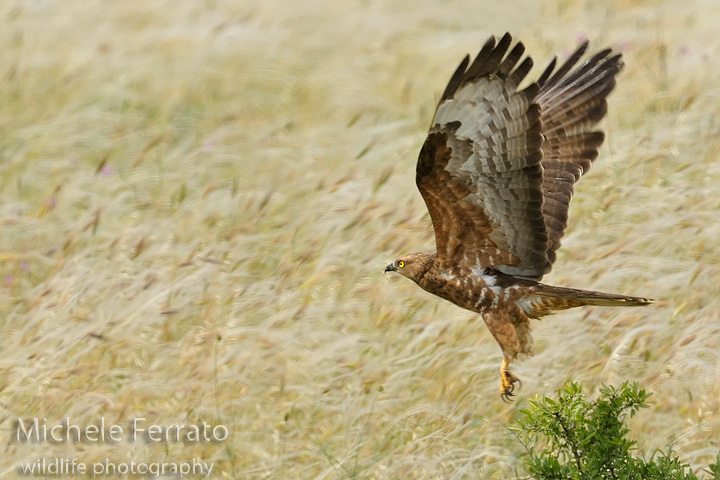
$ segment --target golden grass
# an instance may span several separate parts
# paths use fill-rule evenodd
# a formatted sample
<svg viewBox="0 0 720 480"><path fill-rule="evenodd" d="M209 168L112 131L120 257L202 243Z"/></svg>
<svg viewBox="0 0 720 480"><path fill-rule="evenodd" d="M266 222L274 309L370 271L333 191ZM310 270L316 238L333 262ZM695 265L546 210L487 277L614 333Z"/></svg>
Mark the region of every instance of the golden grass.
<svg viewBox="0 0 720 480"><path fill-rule="evenodd" d="M632 419L633 430L647 451L672 443L685 462L706 466L720 446L720 164L717 25L720 9L714 0L689 2L621 0L609 2L517 2L505 7L481 7L475 2L275 2L215 0L16 2L0 3L0 78L1 219L2 228L0 321L4 338L0 363L1 444L0 478L15 478L17 462L44 456L159 462L199 458L215 463L214 478L509 478L523 449L506 429L529 395L550 394L571 377L591 391L599 385L633 379L655 394L653 406ZM610 137L591 173L581 181L571 212L571 228L549 283L654 297L658 304L644 309L577 309L534 323L537 356L513 369L524 381L520 397L510 407L499 400L497 379L500 351L479 319L397 278L382 275L383 266L401 253L432 247L429 219L413 181L414 163L436 100L453 68L466 52L474 53L489 35L509 30L524 41L539 65L573 48L580 37L623 50L626 62L604 126ZM16 417L59 420L67 416L82 426L103 417L121 425L141 416L156 424L222 423L231 431L229 440L213 443L19 443L13 440Z"/></svg>

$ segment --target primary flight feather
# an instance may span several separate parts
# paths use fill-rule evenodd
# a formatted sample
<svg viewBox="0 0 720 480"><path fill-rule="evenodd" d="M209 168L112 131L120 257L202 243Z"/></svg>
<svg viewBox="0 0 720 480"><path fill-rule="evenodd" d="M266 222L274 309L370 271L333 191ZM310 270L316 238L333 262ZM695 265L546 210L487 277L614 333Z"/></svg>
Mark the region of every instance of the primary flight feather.
<svg viewBox="0 0 720 480"><path fill-rule="evenodd" d="M533 354L529 319L541 317L555 311L584 305L637 306L650 304L650 299L551 286L539 282L551 269L567 225L568 211L575 184L596 158L605 135L593 128L607 111L606 97L615 86L615 77L623 66L621 56L605 48L578 65L589 45L585 41L556 72L555 58L536 81L521 90L517 89L534 64L528 56L520 63L525 48L521 42L511 47L512 37L506 33L498 42L491 36L471 64L467 55L452 76L438 104L429 134L420 152L416 170L416 183L429 211L435 232L436 252L413 253L402 256L384 269L405 275L427 291L481 315L502 350L504 358L500 368L500 389L503 400L512 397L517 379L507 368L514 359Z"/></svg>

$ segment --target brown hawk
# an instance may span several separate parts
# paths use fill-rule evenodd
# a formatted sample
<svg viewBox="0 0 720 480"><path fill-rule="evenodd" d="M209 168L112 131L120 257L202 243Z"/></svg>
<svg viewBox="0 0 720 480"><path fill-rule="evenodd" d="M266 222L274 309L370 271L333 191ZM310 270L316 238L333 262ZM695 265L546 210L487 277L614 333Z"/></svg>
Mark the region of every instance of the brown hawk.
<svg viewBox="0 0 720 480"><path fill-rule="evenodd" d="M518 87L534 64L529 57L519 62L525 48L519 42L508 52L513 38L507 33L496 43L494 36L487 41L472 63L467 55L452 76L440 100L428 136L420 152L415 180L429 211L435 232L436 252L405 254L384 269L406 276L427 291L481 315L505 356L500 368L500 391L504 400L511 399L517 379L507 368L513 360L533 355L530 320L561 310L584 305L615 306L638 306L652 303L649 299L552 286L538 282L551 270L567 224L568 209L576 181L589 169L605 136L593 128L607 111L606 97L615 86L615 76L623 67L621 56L605 48L576 67L589 44L583 43L556 72L554 58L538 80L519 91Z"/></svg>

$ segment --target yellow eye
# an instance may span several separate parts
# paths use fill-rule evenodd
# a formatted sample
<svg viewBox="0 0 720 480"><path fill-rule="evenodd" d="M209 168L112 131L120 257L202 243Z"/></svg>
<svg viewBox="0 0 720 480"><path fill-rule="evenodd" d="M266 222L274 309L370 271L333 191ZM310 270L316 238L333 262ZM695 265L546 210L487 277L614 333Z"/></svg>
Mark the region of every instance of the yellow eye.
<svg viewBox="0 0 720 480"><path fill-rule="evenodd" d="M405 262L403 261L399 261L398 263L398 267L401 268L403 268L405 266Z"/></svg>

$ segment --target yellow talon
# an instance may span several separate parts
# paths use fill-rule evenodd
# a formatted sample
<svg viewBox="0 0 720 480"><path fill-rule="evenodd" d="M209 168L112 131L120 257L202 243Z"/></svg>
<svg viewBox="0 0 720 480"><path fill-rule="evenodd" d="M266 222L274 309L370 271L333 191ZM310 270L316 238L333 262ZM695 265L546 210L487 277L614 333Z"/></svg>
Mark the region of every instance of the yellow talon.
<svg viewBox="0 0 720 480"><path fill-rule="evenodd" d="M508 370L503 366L500 370L500 385L501 397L503 401L507 403L511 402L514 395L515 383L518 383L520 388L522 386L522 382Z"/></svg>

